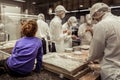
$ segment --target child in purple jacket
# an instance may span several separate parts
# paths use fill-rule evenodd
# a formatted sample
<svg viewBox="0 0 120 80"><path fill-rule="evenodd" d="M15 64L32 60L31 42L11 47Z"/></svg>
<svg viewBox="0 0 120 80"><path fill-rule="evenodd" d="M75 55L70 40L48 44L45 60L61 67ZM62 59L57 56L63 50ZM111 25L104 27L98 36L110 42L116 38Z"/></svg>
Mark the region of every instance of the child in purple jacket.
<svg viewBox="0 0 120 80"><path fill-rule="evenodd" d="M10 74L11 76L11 73L14 77L14 75L17 76L26 76L30 74L33 70L36 72L40 72L41 67L42 63L43 50L42 47L42 42L39 38L35 37L35 35L37 31L38 27L36 22L32 20L29 21L25 23L22 27L22 32L24 36L25 37L23 37L17 41L15 46L12 51L12 55L6 59L4 60L0 60L0 75L6 73ZM37 60L37 62L35 66L35 69L32 68L34 68L35 60L36 58Z"/></svg>

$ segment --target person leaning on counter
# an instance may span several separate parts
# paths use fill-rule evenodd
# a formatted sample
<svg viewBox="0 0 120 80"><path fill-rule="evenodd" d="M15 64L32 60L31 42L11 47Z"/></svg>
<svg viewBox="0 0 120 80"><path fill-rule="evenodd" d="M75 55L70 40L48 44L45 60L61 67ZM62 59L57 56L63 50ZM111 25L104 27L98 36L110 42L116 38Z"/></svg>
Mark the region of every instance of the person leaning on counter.
<svg viewBox="0 0 120 80"><path fill-rule="evenodd" d="M35 67L34 71L36 72L40 72L41 67L42 63L43 50L42 47L42 42L39 38L35 37L34 37L37 31L38 27L36 22L32 20L30 20L27 22L22 27L22 32L24 35L22 38L17 41L15 46L12 51L12 55L6 59L4 60L0 60L0 75L5 74L3 73L7 73L13 76L21 76L19 77L28 76L32 71L35 63L35 59L37 59L36 67Z"/></svg>
<svg viewBox="0 0 120 80"><path fill-rule="evenodd" d="M90 57L88 58L88 62L93 61L97 59L98 59L102 62L100 62L101 70L100 72L101 76L101 80L120 80L120 26L119 28L120 22L117 16L114 16L111 12L111 10L108 5L107 5L103 3L96 3L95 6L94 4L90 10L90 13L93 18L99 22L93 27L95 27L93 33L93 37L90 48Z"/></svg>

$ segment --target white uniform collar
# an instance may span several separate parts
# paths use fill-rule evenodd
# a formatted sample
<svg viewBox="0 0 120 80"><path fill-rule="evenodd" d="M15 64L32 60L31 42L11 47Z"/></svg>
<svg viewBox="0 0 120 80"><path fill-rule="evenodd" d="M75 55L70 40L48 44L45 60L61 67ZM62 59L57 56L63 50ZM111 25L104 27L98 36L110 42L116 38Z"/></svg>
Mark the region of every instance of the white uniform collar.
<svg viewBox="0 0 120 80"><path fill-rule="evenodd" d="M109 16L114 16L110 13L112 12L107 12L109 13L105 13L105 14L102 18L102 20L108 17Z"/></svg>
<svg viewBox="0 0 120 80"><path fill-rule="evenodd" d="M54 17L57 18L60 20L61 20L61 18L57 16Z"/></svg>

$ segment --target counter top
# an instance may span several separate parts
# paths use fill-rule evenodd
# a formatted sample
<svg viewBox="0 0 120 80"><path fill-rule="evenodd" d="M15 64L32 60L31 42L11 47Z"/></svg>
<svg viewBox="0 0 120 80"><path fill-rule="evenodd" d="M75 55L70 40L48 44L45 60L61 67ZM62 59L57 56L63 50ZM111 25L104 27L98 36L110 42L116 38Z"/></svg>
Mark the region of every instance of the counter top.
<svg viewBox="0 0 120 80"><path fill-rule="evenodd" d="M88 56L88 52L90 51L83 51L79 52L78 50L78 53L70 52L72 53L64 53L66 52L62 53L51 53L44 55L43 60L43 65L44 69L45 69L52 72L57 74L62 75L67 78L71 80L75 80L78 79L84 75L91 71L91 69L86 65L88 64L84 63Z"/></svg>
<svg viewBox="0 0 120 80"><path fill-rule="evenodd" d="M4 44L0 45L0 50L1 50L7 53L11 54L11 52L14 46L15 46L16 40L11 40L13 41L4 42Z"/></svg>

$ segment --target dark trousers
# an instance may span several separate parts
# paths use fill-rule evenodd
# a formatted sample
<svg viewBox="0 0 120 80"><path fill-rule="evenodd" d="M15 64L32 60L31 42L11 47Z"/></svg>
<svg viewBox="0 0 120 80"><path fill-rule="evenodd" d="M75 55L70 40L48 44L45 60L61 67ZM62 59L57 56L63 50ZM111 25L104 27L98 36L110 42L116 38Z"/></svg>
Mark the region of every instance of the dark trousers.
<svg viewBox="0 0 120 80"><path fill-rule="evenodd" d="M47 53L46 46L46 41L43 37L42 39L42 43L43 47L43 54L46 54Z"/></svg>
<svg viewBox="0 0 120 80"><path fill-rule="evenodd" d="M9 71L6 63L6 60L0 60L0 75L1 75L8 72Z"/></svg>
<svg viewBox="0 0 120 80"><path fill-rule="evenodd" d="M26 74L21 74L14 71L9 68L7 64L7 59L3 59L5 60L0 60L0 75L7 73L11 76L18 77L24 77L30 75L30 73Z"/></svg>
<svg viewBox="0 0 120 80"><path fill-rule="evenodd" d="M48 44L49 50L49 52L56 52L56 49L55 44L56 43L52 42Z"/></svg>

